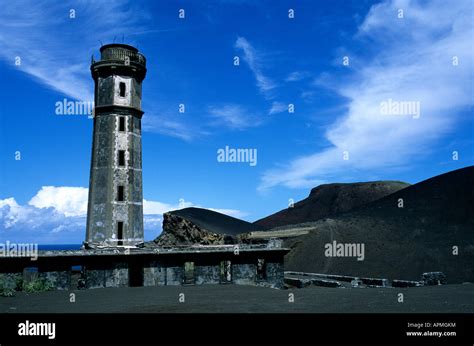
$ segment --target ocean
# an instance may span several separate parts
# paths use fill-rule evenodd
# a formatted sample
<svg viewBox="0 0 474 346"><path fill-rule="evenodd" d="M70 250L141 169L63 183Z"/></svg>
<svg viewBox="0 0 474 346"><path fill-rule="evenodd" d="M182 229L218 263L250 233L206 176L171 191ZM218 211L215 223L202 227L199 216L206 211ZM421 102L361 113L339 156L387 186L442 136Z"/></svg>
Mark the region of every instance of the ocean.
<svg viewBox="0 0 474 346"><path fill-rule="evenodd" d="M46 245L38 245L38 250L78 250L81 248L82 244L52 244Z"/></svg>

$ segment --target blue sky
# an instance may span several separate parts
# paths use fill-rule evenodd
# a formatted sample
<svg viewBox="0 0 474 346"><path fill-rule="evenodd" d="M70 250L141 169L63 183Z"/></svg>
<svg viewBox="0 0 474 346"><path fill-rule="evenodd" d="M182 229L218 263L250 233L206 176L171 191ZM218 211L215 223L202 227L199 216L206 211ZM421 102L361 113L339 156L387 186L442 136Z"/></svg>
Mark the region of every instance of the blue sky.
<svg viewBox="0 0 474 346"><path fill-rule="evenodd" d="M380 180L399 180L415 183L435 175L473 164L473 33L471 1L272 1L170 1L99 1L65 1L61 2L19 1L3 3L0 15L0 74L1 78L0 131L0 241L26 241L44 243L81 243L84 237L92 137L92 120L85 115L55 115L55 103L64 99L92 101L93 83L89 70L91 54L97 57L101 43L122 42L137 46L147 58L148 73L143 86L143 182L146 239L153 239L161 230L162 213L183 206L200 206L252 221L286 207L289 199L299 200L307 196L311 188L323 183ZM257 149L257 164L217 162L217 150L227 147ZM381 114L381 103L388 100L417 103L421 108L418 119L409 114ZM185 113L178 112L179 104L185 104ZM185 9L185 18L179 18L179 9ZM288 104L294 104L294 113L288 113ZM458 160L452 160L453 151L458 152ZM233 65L236 55L240 60L239 66ZM289 18L289 9L294 9L294 18Z"/></svg>

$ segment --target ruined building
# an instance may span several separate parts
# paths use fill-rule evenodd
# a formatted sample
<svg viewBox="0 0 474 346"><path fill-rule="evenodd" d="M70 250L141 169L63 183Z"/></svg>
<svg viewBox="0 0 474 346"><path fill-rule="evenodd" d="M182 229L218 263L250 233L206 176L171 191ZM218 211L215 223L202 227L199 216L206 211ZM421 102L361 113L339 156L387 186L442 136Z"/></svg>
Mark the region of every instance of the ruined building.
<svg viewBox="0 0 474 346"><path fill-rule="evenodd" d="M101 60L92 62L91 71L95 84L95 103L92 153L85 247L134 246L143 242L143 217L141 119L143 112L141 108L142 82L146 74L146 59L136 48L123 44L109 44L101 47Z"/></svg>

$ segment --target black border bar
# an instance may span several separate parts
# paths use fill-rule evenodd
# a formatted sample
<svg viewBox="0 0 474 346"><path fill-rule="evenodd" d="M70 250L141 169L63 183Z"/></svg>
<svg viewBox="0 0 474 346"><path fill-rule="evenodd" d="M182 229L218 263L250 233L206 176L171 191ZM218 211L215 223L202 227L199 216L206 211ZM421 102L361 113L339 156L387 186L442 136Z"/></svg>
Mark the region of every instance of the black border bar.
<svg viewBox="0 0 474 346"><path fill-rule="evenodd" d="M0 319L0 345L29 344L73 345L108 344L121 345L162 344L203 344L207 345L238 344L281 344L290 345L309 344L313 345L334 344L388 345L394 344L431 345L443 344L454 345L474 345L474 314L1 314ZM56 322L56 338L52 341L46 336L18 336L18 324L26 322ZM418 323L424 326L436 323L455 323L455 327L420 328L418 331L455 331L457 336L407 336L407 332L418 330L408 326L408 323Z"/></svg>

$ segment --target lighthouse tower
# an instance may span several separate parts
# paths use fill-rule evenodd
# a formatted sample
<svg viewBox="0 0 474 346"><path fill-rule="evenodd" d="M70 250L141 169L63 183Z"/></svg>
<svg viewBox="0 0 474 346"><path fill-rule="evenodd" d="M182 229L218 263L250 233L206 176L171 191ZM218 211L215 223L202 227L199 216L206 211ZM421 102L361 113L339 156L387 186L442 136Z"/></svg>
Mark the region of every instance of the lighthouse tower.
<svg viewBox="0 0 474 346"><path fill-rule="evenodd" d="M132 247L144 242L143 221L142 163L141 120L143 113L141 109L142 83L146 74L146 59L136 48L123 44L110 44L100 47L101 59L97 61L92 60L91 71L95 84L95 99L92 154L89 191L86 238L84 248L109 247Z"/></svg>

